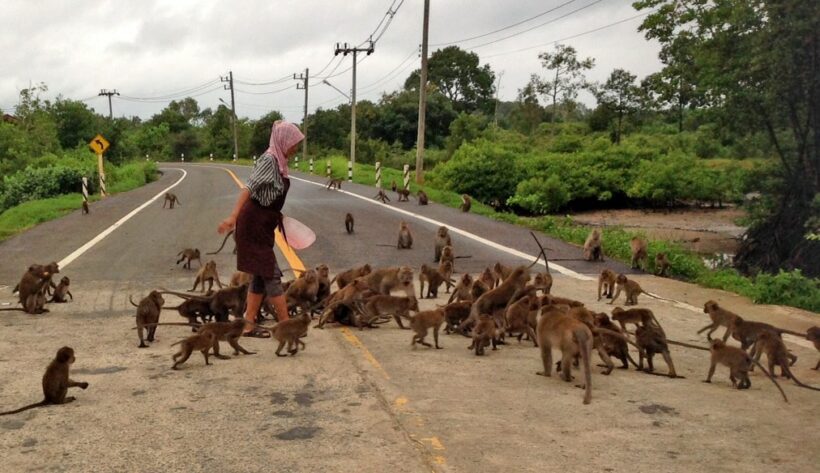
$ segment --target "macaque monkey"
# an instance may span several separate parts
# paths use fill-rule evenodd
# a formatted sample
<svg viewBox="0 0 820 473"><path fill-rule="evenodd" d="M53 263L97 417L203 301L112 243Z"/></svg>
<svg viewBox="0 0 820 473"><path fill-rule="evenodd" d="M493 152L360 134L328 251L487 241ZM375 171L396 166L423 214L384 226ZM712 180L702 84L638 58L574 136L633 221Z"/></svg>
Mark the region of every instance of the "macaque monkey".
<svg viewBox="0 0 820 473"><path fill-rule="evenodd" d="M289 307L297 306L301 308L302 312L310 314L311 308L317 301L317 296L319 289L319 279L315 270L309 269L300 277L292 282L287 289L285 293L287 303Z"/></svg>
<svg viewBox="0 0 820 473"><path fill-rule="evenodd" d="M174 363L171 369L177 370L179 365L183 364L189 358L193 351L200 351L204 357L206 365L212 365L209 361L209 352L216 340L216 336L213 332L205 331L188 337L173 344L170 346L180 345L179 352L172 356Z"/></svg>
<svg viewBox="0 0 820 473"><path fill-rule="evenodd" d="M316 301L323 301L330 295L331 291L331 284L329 276L329 269L327 265L321 264L315 268L316 273L318 281L318 290L316 296Z"/></svg>
<svg viewBox="0 0 820 473"><path fill-rule="evenodd" d="M542 306L556 306L561 305L565 306L569 308L576 307L584 307L585 303L571 299L548 294L541 297L541 302Z"/></svg>
<svg viewBox="0 0 820 473"><path fill-rule="evenodd" d="M136 320L138 335L140 343L137 347L142 348L148 347L145 341L153 342L155 338L156 325L159 321L161 311L165 301L160 292L155 290L149 293L149 295L142 299L139 304L135 304L129 295L129 300L131 304L137 307ZM143 329L147 331L147 338L144 338Z"/></svg>
<svg viewBox="0 0 820 473"><path fill-rule="evenodd" d="M593 229L588 236L584 244L584 259L588 261L599 261L603 262L604 260L602 245L601 235L598 229Z"/></svg>
<svg viewBox="0 0 820 473"><path fill-rule="evenodd" d="M343 179L337 178L330 178L326 186L326 189L334 189L341 190L341 187Z"/></svg>
<svg viewBox="0 0 820 473"><path fill-rule="evenodd" d="M752 363L756 363L745 350L735 347L726 345L722 340L714 339L711 343L710 351L711 355L710 366L706 380L703 381L711 384L711 379L714 374L717 364L721 364L729 367L732 386L738 389L747 389L752 385L748 374L752 367ZM777 387L780 391L785 401L789 402L781 387L768 371L758 364L761 369Z"/></svg>
<svg viewBox="0 0 820 473"><path fill-rule="evenodd" d="M643 308L634 308L625 310L619 307L617 307L612 310L612 320L618 322L623 332L627 331L626 324L633 324L637 327L641 326L648 327L653 327L664 333L658 321L651 310Z"/></svg>
<svg viewBox="0 0 820 473"><path fill-rule="evenodd" d="M390 200L386 193L384 191L380 189L374 199L379 200L383 203L389 202Z"/></svg>
<svg viewBox="0 0 820 473"><path fill-rule="evenodd" d="M619 274L616 278L615 284L616 288L615 294L610 301L609 304L613 304L623 290L626 298L625 305L637 305L637 298L641 293L645 293L637 282L633 280L629 280L624 274Z"/></svg>
<svg viewBox="0 0 820 473"><path fill-rule="evenodd" d="M223 288L223 285L219 279L216 267L216 261L210 260L203 266L201 266L196 276L193 288L188 292L194 292L201 283L201 292L205 292L205 287L204 287L206 280L209 284L208 291L212 291L214 282L215 280L219 289Z"/></svg>
<svg viewBox="0 0 820 473"><path fill-rule="evenodd" d="M178 198L175 194L170 192L166 192L164 196L163 207L164 209L166 206L166 204L170 203L170 209L174 208L175 204L181 204L181 203Z"/></svg>
<svg viewBox="0 0 820 473"><path fill-rule="evenodd" d="M409 189L397 189L396 192L398 196L397 201L400 202L408 202L410 193Z"/></svg>
<svg viewBox="0 0 820 473"><path fill-rule="evenodd" d="M454 267L455 257L453 247L449 245L443 247L440 255L439 262L442 263L449 263Z"/></svg>
<svg viewBox="0 0 820 473"><path fill-rule="evenodd" d="M354 219L351 213L346 213L345 220L345 224L346 232L351 235L354 231Z"/></svg>
<svg viewBox="0 0 820 473"><path fill-rule="evenodd" d="M445 326L445 333L449 334L455 331L460 324L469 316L472 303L469 299L464 301L453 302L441 308L444 312L446 325Z"/></svg>
<svg viewBox="0 0 820 473"><path fill-rule="evenodd" d="M420 188L417 194L418 201L418 204L423 206L428 205L429 201L427 194L422 190Z"/></svg>
<svg viewBox="0 0 820 473"><path fill-rule="evenodd" d="M820 327L814 326L807 330L806 338L813 343L816 350L820 353ZM816 370L820 370L820 360L818 360L817 365L812 369Z"/></svg>
<svg viewBox="0 0 820 473"><path fill-rule="evenodd" d="M545 273L537 272L534 277L532 285L537 291L541 291L542 295L550 294L553 283L553 278L549 273Z"/></svg>
<svg viewBox="0 0 820 473"><path fill-rule="evenodd" d="M783 333L787 333L802 338L806 336L804 334L788 330L775 327L767 323L745 320L738 316L735 319L734 327L731 334L732 338L741 342L741 348L746 351L754 344L761 333L767 332L771 332L780 337Z"/></svg>
<svg viewBox="0 0 820 473"><path fill-rule="evenodd" d="M401 297L386 295L375 295L358 304L360 312L366 315L366 319L372 321L387 316L392 316L401 329L410 329L402 324L402 318L410 320L410 311L419 311L418 300L414 297Z"/></svg>
<svg viewBox="0 0 820 473"><path fill-rule="evenodd" d="M280 353L283 347L287 344L287 351L292 356L297 353L301 344L303 351L307 345L301 340L307 333L311 318L309 313L304 313L300 316L282 321L276 324L271 331L273 339L280 342L275 352L277 356L287 356Z"/></svg>
<svg viewBox="0 0 820 473"><path fill-rule="evenodd" d="M538 321L536 329L537 340L541 353L543 371L536 374L550 377L552 370L552 347L562 350L561 369L561 377L566 382L570 382L572 361L576 356L580 356L585 381L584 386L585 391L583 403L588 405L591 401L591 374L590 359L593 346L593 334L588 326L576 318L560 310L554 309L548 309Z"/></svg>
<svg viewBox="0 0 820 473"><path fill-rule="evenodd" d="M70 367L75 361L74 350L67 346L59 349L55 357L48 366L42 378L42 383L44 398L42 401L32 404L10 411L0 413L0 416L15 414L33 408L49 405L57 405L66 404L74 401L76 397L70 396L66 396L68 388L75 387L79 387L84 390L90 385L86 382L80 382L71 380L69 376Z"/></svg>
<svg viewBox="0 0 820 473"><path fill-rule="evenodd" d="M191 263L194 259L198 261L200 268L202 265L200 255L200 250L196 249L187 248L178 253L180 257L176 263L178 266L181 262L186 261L183 265L183 268L191 269Z"/></svg>
<svg viewBox="0 0 820 473"><path fill-rule="evenodd" d="M763 352L767 355L768 363L768 369L771 375L775 377L775 366L781 367L781 376L791 379L799 386L820 392L820 388L807 385L803 383L792 374L790 367L796 361L796 357L789 352L782 339L773 332L763 332L758 337L750 356L751 356L757 364Z"/></svg>
<svg viewBox="0 0 820 473"><path fill-rule="evenodd" d="M725 343L733 331L739 316L736 314L720 307L717 302L710 300L704 304L703 312L709 315L712 322L701 329L697 333L699 334L707 330L707 339L711 341L711 334L721 326L725 326L727 329L722 339Z"/></svg>
<svg viewBox="0 0 820 473"><path fill-rule="evenodd" d="M449 232L448 228L444 226L440 226L436 234L434 248L434 262L440 262L441 256L442 251L444 247L448 246L452 246L452 241Z"/></svg>
<svg viewBox="0 0 820 473"><path fill-rule="evenodd" d="M655 261L656 275L664 277L668 277L669 269L671 265L666 253L662 252L658 252L655 257Z"/></svg>
<svg viewBox="0 0 820 473"><path fill-rule="evenodd" d="M201 319L203 323L207 322L213 315L210 310L210 301L204 300L189 299L182 302L179 306L173 307L164 307L164 309L171 310L177 310L180 316L185 317L192 326L198 323L198 320ZM196 327L192 327L192 331L196 331Z"/></svg>
<svg viewBox="0 0 820 473"><path fill-rule="evenodd" d="M464 273L459 280L454 289L448 301L448 305L454 301L472 301L471 291L471 287L473 283L473 277L468 273Z"/></svg>
<svg viewBox="0 0 820 473"><path fill-rule="evenodd" d="M487 314L480 314L472 332L472 342L468 349L474 349L476 356L480 356L484 355L486 347L492 344L492 350L497 350L498 340L498 336L496 323L493 317Z"/></svg>
<svg viewBox="0 0 820 473"><path fill-rule="evenodd" d="M90 214L90 210L89 207L88 202L84 200L82 203L82 215L85 215Z"/></svg>
<svg viewBox="0 0 820 473"><path fill-rule="evenodd" d="M631 265L632 269L645 269L648 257L647 248L647 242L639 237L634 237L630 240L631 258Z"/></svg>
<svg viewBox="0 0 820 473"><path fill-rule="evenodd" d="M56 262L46 265L32 264L23 275L16 288L22 309L0 309L1 310L21 310L30 314L42 314L50 311L45 309L46 299L46 293L50 285L53 274L59 273L59 268Z"/></svg>
<svg viewBox="0 0 820 473"><path fill-rule="evenodd" d="M409 228L409 226L406 222L402 221L400 224L400 228L399 232L397 245L397 249L412 249L413 242L413 238Z"/></svg>
<svg viewBox="0 0 820 473"><path fill-rule="evenodd" d="M369 275L372 271L370 264L365 264L365 265L345 271L341 273L336 275L330 283L336 282L340 290L357 278Z"/></svg>
<svg viewBox="0 0 820 473"><path fill-rule="evenodd" d="M391 187L392 191L395 192L397 191L397 184L395 180L392 180Z"/></svg>
<svg viewBox="0 0 820 473"><path fill-rule="evenodd" d="M491 269L486 267L485 270L479 275L478 280L482 282L486 286L487 290L496 287L496 279Z"/></svg>
<svg viewBox="0 0 820 473"><path fill-rule="evenodd" d="M429 329L433 329L434 344L436 349L441 349L438 342L439 336L439 331L441 326L444 322L444 311L440 309L417 312L410 320L410 328L415 332L411 342L411 346L415 346L417 342L428 347L432 346L424 340L428 333Z"/></svg>
<svg viewBox="0 0 820 473"><path fill-rule="evenodd" d="M619 369L628 369L628 361L632 363L637 369L637 364L629 355L627 342L623 339L604 332L599 334L600 340L603 348L608 355L621 361L622 365ZM606 313L599 313L595 315L595 325L600 328L613 332L622 333L620 328L610 320Z"/></svg>
<svg viewBox="0 0 820 473"><path fill-rule="evenodd" d="M438 298L438 290L442 283L446 283L448 292L451 285L451 280L443 274L438 269L430 267L426 264L422 264L418 277L420 284L420 298L425 298L424 291L425 282L428 282L427 293L427 298Z"/></svg>
<svg viewBox="0 0 820 473"><path fill-rule="evenodd" d="M533 313L536 317L541 308L540 299L534 294L530 295L522 298L507 307L504 314L506 331L510 336L517 333L517 339L520 344L523 335L526 334L536 347L538 346L533 326L530 323Z"/></svg>
<svg viewBox="0 0 820 473"><path fill-rule="evenodd" d="M355 304L361 301L363 292L368 290L369 286L364 276L354 280L328 297L324 304L324 309L315 328L322 328L326 323L333 322L333 318L339 306L345 306L353 310ZM412 290L407 297L414 297Z"/></svg>
<svg viewBox="0 0 820 473"><path fill-rule="evenodd" d="M68 298L66 296L70 297L73 302L73 296L69 290L70 280L67 276L61 277L60 283L56 287L53 294L52 299L48 302L57 303L63 303L68 302Z"/></svg>
<svg viewBox="0 0 820 473"><path fill-rule="evenodd" d="M372 272L363 278L370 290L377 294L390 295L391 291L396 290L403 290L408 297L414 297L413 276L413 272L412 268L405 266L400 267L393 267L378 269Z"/></svg>
<svg viewBox="0 0 820 473"><path fill-rule="evenodd" d="M479 314L494 314L495 310L504 309L515 295L523 289L529 279L529 269L524 266L518 266L506 280L497 287L488 291L476 299L473 305L470 316L459 327L459 331L465 333L466 325L477 322Z"/></svg>
<svg viewBox="0 0 820 473"><path fill-rule="evenodd" d="M467 194L463 194L462 197L462 203L460 206L460 210L465 213L469 212L471 208L472 203L472 199Z"/></svg>
<svg viewBox="0 0 820 473"><path fill-rule="evenodd" d="M250 284L252 279L252 275L248 273L240 271L237 271L232 274L229 284L230 287L237 287L246 284Z"/></svg>
<svg viewBox="0 0 820 473"><path fill-rule="evenodd" d="M668 375L671 379L677 377L673 362L669 350L665 335L657 327L638 325L635 333L636 341L639 351L638 370L644 371L643 361L645 357L647 361L647 366L646 371L651 373L654 371L653 360L654 355L658 353L662 355L668 367L669 371Z"/></svg>
<svg viewBox="0 0 820 473"><path fill-rule="evenodd" d="M443 261L439 264L438 271L444 279L446 289L445 293L449 294L451 288L455 285L455 281L452 278L454 272L453 263L450 261Z"/></svg>
<svg viewBox="0 0 820 473"><path fill-rule="evenodd" d="M212 294L203 296L189 294L166 290L162 289L162 293L175 295L184 299L195 299L201 301L207 301L210 305L210 311L215 317L218 322L228 322L229 314L233 314L236 317L241 317L244 313L247 297L248 285L243 285L240 286L223 288Z"/></svg>
<svg viewBox="0 0 820 473"><path fill-rule="evenodd" d="M616 280L616 275L611 269L606 268L601 271L598 280L598 301L600 301L602 296L602 287L603 289L603 296L612 299L613 297L613 290L615 286Z"/></svg>
<svg viewBox="0 0 820 473"><path fill-rule="evenodd" d="M512 271L512 268L504 265L498 262L493 266L492 270L494 278L494 287L496 287L508 278Z"/></svg>

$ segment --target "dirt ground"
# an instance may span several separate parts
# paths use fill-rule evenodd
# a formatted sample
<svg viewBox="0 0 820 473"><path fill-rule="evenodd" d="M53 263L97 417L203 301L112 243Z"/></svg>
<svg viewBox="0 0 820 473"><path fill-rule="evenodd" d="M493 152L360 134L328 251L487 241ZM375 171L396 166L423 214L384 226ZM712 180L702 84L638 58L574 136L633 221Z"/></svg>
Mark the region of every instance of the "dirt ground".
<svg viewBox="0 0 820 473"><path fill-rule="evenodd" d="M735 254L737 246L737 238L746 230L735 222L746 215L744 210L735 208L713 209L708 208L698 209L693 208L668 211L624 210L604 210L579 213L571 216L577 221L585 224L605 227L610 226L621 226L625 228L642 230L651 238L665 240L680 241L684 247L702 254L713 254L718 253Z"/></svg>

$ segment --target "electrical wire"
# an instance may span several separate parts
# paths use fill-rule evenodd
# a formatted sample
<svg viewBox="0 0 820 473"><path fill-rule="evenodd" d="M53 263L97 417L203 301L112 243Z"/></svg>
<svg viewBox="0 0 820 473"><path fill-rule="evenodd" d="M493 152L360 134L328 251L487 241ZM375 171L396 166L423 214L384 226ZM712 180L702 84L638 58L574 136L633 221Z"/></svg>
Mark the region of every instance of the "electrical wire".
<svg viewBox="0 0 820 473"><path fill-rule="evenodd" d="M373 88L386 81L394 78L414 63L411 62L407 63L417 54L417 50L414 49L405 59L394 68L386 74L377 80L370 83L364 86L360 90L361 92L365 92Z"/></svg>
<svg viewBox="0 0 820 473"><path fill-rule="evenodd" d="M294 89L294 84L289 84L288 86L278 89L272 91L262 92L253 92L240 89L234 88L235 91L240 93L252 95L268 95L275 94L289 90Z"/></svg>
<svg viewBox="0 0 820 473"><path fill-rule="evenodd" d="M219 90L224 90L222 86L219 86L214 88L207 90L194 94L190 94L183 96L167 98L138 98L127 96L120 95L119 99L130 102L141 103L159 103L168 102L176 99L185 98L193 98L197 97Z"/></svg>
<svg viewBox="0 0 820 473"><path fill-rule="evenodd" d="M192 93L197 92L215 84L221 81L219 79L215 79L197 86L156 96L148 97L139 97L123 95L118 96L123 99L127 99L139 101L139 100L154 101L162 101L168 99L180 97Z"/></svg>
<svg viewBox="0 0 820 473"><path fill-rule="evenodd" d="M281 78L266 82L261 82L245 81L238 79L234 78L234 82L245 85L254 86L274 85L275 84L281 83L292 78L290 74Z"/></svg>

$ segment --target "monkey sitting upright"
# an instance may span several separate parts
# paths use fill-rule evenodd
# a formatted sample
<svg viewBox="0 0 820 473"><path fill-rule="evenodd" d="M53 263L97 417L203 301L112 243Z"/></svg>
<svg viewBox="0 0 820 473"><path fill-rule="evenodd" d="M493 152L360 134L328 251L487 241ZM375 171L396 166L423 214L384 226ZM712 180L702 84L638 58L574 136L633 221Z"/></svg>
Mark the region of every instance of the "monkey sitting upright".
<svg viewBox="0 0 820 473"><path fill-rule="evenodd" d="M59 349L54 359L48 366L42 378L42 383L44 398L42 401L14 410L0 413L0 416L18 413L32 408L50 405L68 404L76 399L72 396L66 396L68 388L73 387L79 387L84 390L90 385L86 382L79 382L71 380L69 376L70 365L75 362L74 352L72 348L66 346Z"/></svg>

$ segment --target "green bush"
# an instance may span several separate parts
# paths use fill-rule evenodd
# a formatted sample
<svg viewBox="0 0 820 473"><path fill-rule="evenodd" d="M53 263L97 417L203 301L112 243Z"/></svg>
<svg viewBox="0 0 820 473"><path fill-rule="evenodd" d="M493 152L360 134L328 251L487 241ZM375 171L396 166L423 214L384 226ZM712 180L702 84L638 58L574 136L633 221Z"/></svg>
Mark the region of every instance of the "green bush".
<svg viewBox="0 0 820 473"><path fill-rule="evenodd" d="M81 180L83 173L78 169L62 166L51 166L53 167L39 168L29 167L10 176L4 177L4 190L0 204L0 209L6 209L27 201L55 196L81 190Z"/></svg>

